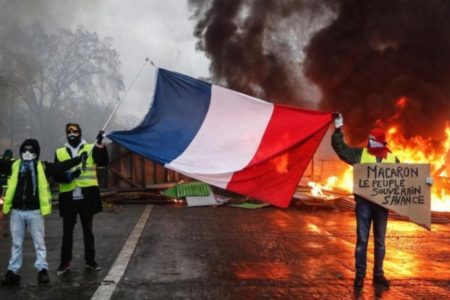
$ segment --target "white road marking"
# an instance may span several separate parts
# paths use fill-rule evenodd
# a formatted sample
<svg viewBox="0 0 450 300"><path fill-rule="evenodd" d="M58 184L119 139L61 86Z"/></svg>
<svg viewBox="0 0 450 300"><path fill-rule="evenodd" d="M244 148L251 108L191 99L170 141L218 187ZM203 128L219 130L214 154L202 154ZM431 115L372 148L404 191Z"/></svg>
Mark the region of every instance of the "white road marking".
<svg viewBox="0 0 450 300"><path fill-rule="evenodd" d="M91 299L94 300L105 300L110 299L113 293L121 279L133 254L136 247L138 241L150 215L153 205L147 205L141 215L139 219L124 245L106 277L103 280L101 284L96 291Z"/></svg>

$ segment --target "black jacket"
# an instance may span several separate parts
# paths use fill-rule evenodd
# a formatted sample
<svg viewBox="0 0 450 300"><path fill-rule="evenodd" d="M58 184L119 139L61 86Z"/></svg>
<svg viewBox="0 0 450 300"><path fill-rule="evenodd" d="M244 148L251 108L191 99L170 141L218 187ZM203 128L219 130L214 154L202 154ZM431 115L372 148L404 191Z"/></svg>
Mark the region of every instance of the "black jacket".
<svg viewBox="0 0 450 300"><path fill-rule="evenodd" d="M67 216L71 216L75 211L75 201L81 201L81 209L80 213L89 214L95 214L102 211L102 203L98 186L88 187L82 188L83 199L79 200L72 200L72 191L59 194L59 209L61 217ZM100 147L94 146L91 154L96 165L99 166L106 166L109 162L108 153L105 146L101 148ZM61 183L68 183L65 177L59 177L55 179ZM68 152L69 156L71 156L71 152L70 149L66 148ZM55 162L59 161L55 153L55 155ZM80 150L84 147L82 146Z"/></svg>

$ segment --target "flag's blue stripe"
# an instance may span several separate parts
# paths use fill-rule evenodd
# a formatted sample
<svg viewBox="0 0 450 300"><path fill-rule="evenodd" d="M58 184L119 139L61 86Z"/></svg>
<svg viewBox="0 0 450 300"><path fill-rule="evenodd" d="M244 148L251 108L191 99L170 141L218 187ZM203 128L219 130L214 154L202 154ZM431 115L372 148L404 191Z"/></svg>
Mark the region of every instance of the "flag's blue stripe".
<svg viewBox="0 0 450 300"><path fill-rule="evenodd" d="M108 138L124 146L132 151L163 164L169 163L180 155L189 145L199 130L207 113L209 107L211 95L211 84L177 73L168 71L163 69L159 69L155 92L153 105L139 126L131 130L125 131L115 131L108 134Z"/></svg>

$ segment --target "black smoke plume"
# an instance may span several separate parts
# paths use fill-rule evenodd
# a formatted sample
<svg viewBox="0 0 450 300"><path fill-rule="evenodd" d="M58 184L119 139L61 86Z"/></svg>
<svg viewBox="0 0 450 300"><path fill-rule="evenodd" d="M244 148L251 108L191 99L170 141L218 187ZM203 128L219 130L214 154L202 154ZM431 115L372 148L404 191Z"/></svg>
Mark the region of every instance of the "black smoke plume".
<svg viewBox="0 0 450 300"><path fill-rule="evenodd" d="M194 34L199 39L198 48L204 51L211 60L210 70L215 81L226 84L230 88L249 94L262 97L274 102L311 106L311 99L306 95L308 91L303 88L305 79L301 71L300 62L302 58L302 49L297 46L310 38L300 38L292 26L299 16L303 16L303 11L307 10L311 16L319 13L322 4L311 4L308 8L303 1L281 0L250 1L246 0L231 0L227 1L219 0L212 1L191 0L189 4L196 9L196 16L199 20Z"/></svg>
<svg viewBox="0 0 450 300"><path fill-rule="evenodd" d="M300 81L303 74L320 89L319 109L343 112L347 136L354 142L364 142L370 128L378 124L387 127L395 123L406 138L417 135L431 138L438 143L444 136L444 129L450 117L450 2L445 0L397 0L283 1L218 0L210 1L193 0L189 2L195 10L199 20L195 34L199 39L199 47L211 58L211 70L215 79L222 81L232 88L277 102L293 104L307 108L311 104L305 97L308 84ZM298 33L299 38L308 40L298 52L304 51L304 56L297 57L290 44L302 44L274 28L287 20L293 20L286 29ZM298 25L306 19L312 24L315 19L322 20L321 26L310 32L311 36L301 35L305 28ZM404 96L406 100L403 106L398 105L398 100Z"/></svg>

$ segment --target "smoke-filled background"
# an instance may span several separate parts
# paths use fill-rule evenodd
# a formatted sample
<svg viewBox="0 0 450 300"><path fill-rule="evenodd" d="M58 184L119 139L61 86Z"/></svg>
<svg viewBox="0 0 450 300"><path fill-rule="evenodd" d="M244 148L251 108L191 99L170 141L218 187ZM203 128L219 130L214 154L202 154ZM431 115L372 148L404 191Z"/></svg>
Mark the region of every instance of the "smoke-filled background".
<svg viewBox="0 0 450 300"><path fill-rule="evenodd" d="M32 137L40 141L43 151L42 156L48 159L51 151L62 144L65 139L64 129L67 122L79 122L83 128L101 128L103 120L108 116L108 105L117 100L123 88L122 74L120 72L119 54L113 47L110 39L99 37L96 33L79 26L74 30L57 26L59 22L58 18L43 20L32 16L46 16L46 8L51 8L57 3L50 1L43 2L35 1L2 1L0 15L2 22L0 29L0 87L2 114L0 121L4 140L9 139L9 147L16 148L25 138ZM70 5L64 8L68 11L66 22L70 23L77 10L76 6ZM93 132L87 129L84 138L92 138ZM91 5L95 6L96 2L92 0Z"/></svg>
<svg viewBox="0 0 450 300"><path fill-rule="evenodd" d="M190 18L187 2L175 0L137 0L130 2L119 0L66 1L52 0L0 0L0 157L5 148L11 148L17 157L20 143L27 137L38 138L43 151L42 158L52 161L55 149L66 142L64 129L67 122L79 122L83 130L83 137L91 143L98 132L141 68L147 56L163 67L186 73L196 77L208 77L207 60L202 52L196 51L193 33L195 21ZM148 63L135 82L107 130L129 128L138 123L150 104L155 69Z"/></svg>
<svg viewBox="0 0 450 300"><path fill-rule="evenodd" d="M210 70L215 80L221 81L232 88L277 102L303 107L343 112L349 140L358 144L364 141L370 128L376 125L387 127L397 122L406 137L419 135L439 141L443 138L445 125L450 118L450 2L445 0L342 0L338 1L288 0L269 0L265 1L243 0L191 0L190 4L195 10L198 21L195 34L198 39L198 48L206 52L211 61Z"/></svg>
<svg viewBox="0 0 450 300"><path fill-rule="evenodd" d="M305 78L302 65L305 57L304 49L308 44L312 35L333 17L334 13L323 3L318 1L247 1L243 0L223 1L209 1L191 0L191 5L195 10L195 16L198 20L195 31L195 35L199 40L197 45L198 49L205 52L211 60L210 68L214 81L218 82L245 93L261 97L272 102L291 104L307 108L315 108L319 93L317 89Z"/></svg>
<svg viewBox="0 0 450 300"><path fill-rule="evenodd" d="M52 158L54 149L65 142L64 123L79 122L88 141L93 139L147 57L159 66L199 78L274 102L305 108L343 112L345 121L345 131L350 143L364 143L368 130L376 124L386 127L394 123L399 125L402 133L407 137L418 135L440 141L444 134L444 127L450 116L450 103L447 99L450 87L450 2L441 0L420 1L416 0L264 0L138 0L129 2L117 0L71 1L45 0L0 0L0 151L9 146L16 151L23 138L36 137L43 144L44 158ZM147 110L152 94L154 68L148 66L138 79L108 129L121 129L135 125Z"/></svg>

